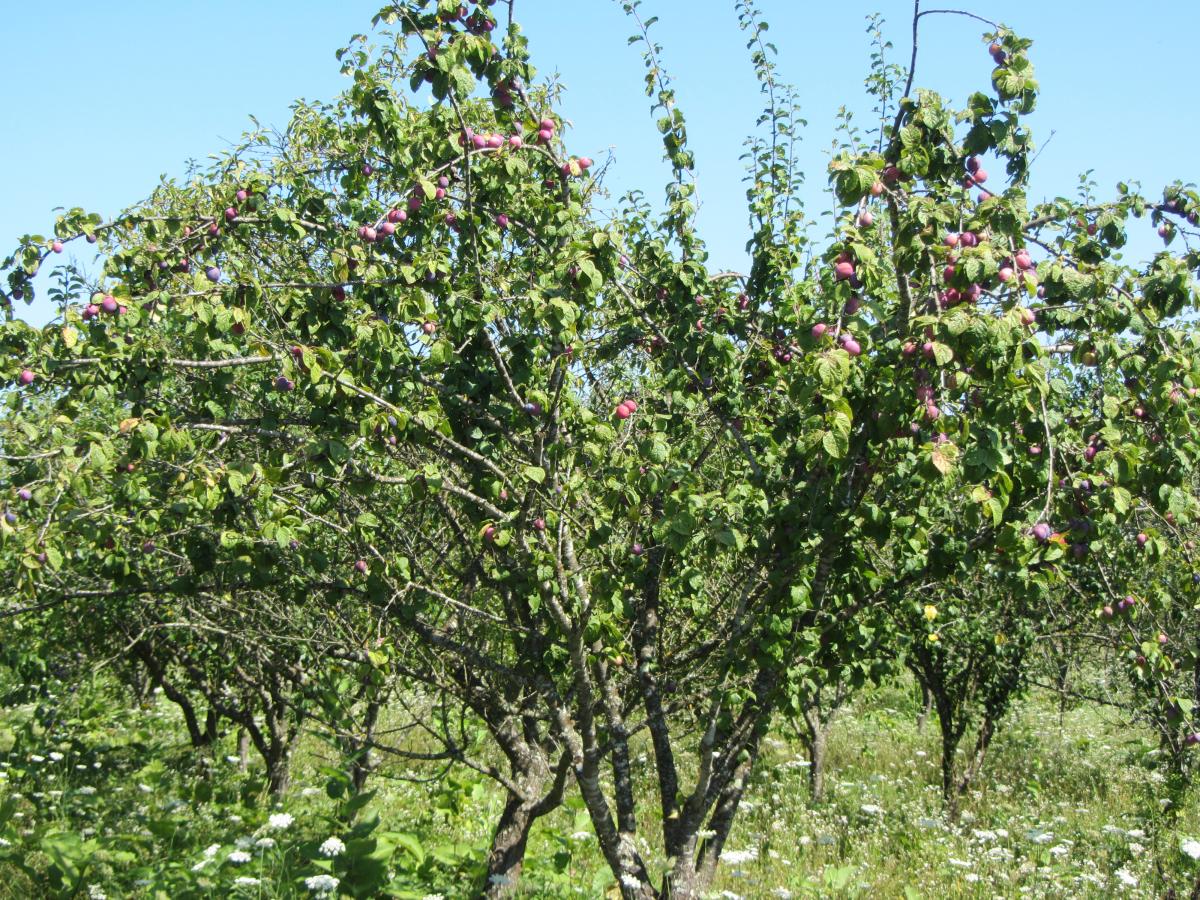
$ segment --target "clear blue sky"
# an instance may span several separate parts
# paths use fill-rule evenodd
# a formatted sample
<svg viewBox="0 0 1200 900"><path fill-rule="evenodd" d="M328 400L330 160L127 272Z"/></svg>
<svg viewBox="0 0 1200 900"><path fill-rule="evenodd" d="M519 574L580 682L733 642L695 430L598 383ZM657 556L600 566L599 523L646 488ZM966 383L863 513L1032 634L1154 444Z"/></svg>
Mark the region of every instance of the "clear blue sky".
<svg viewBox="0 0 1200 900"><path fill-rule="evenodd" d="M187 160L221 150L247 127L250 113L266 124L284 124L293 98L329 98L345 86L333 54L352 33L367 31L381 1L245 0L122 0L118 3L61 5L11 4L4 11L5 45L0 55L0 107L8 112L0 153L0 254L6 254L21 233L47 233L56 206L79 205L107 216L146 196L161 174L181 174ZM1200 31L1200 3L1190 0L1055 2L1044 0L956 0L956 5L1009 25L1035 41L1032 55L1043 91L1032 125L1040 145L1055 131L1039 159L1033 187L1037 196L1074 193L1079 173L1091 168L1105 196L1119 179L1138 179L1154 195L1170 179L1196 177L1200 124L1195 113L1192 37ZM698 164L702 227L718 267L740 267L744 260L745 227L742 142L761 106L730 0L646 0L644 13L662 16L655 30L687 118ZM609 184L619 192L636 185L657 201L663 180L657 133L647 112L639 51L625 43L631 27L615 2L518 0L517 15L531 37L535 63L543 75L557 74L567 88L563 112L573 122L569 145L576 154L616 158ZM760 0L780 55L781 75L797 85L809 125L804 138L810 216L826 208L824 167L838 106L847 105L868 126L866 15L882 11L898 63L908 60L911 6L909 0ZM979 38L984 26L960 17L925 17L916 84L939 89L960 103L972 90L987 89L991 63ZM1131 249L1144 256L1158 247L1147 221ZM32 321L45 321L49 307L42 301L21 313Z"/></svg>

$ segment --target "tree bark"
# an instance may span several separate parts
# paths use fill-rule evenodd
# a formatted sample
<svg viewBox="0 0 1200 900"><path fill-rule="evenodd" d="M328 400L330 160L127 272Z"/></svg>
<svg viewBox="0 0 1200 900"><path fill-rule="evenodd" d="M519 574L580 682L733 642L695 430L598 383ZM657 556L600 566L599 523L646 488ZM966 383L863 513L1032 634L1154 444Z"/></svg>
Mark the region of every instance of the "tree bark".
<svg viewBox="0 0 1200 900"><path fill-rule="evenodd" d="M986 715L981 724L972 757L957 788L957 793L961 795L965 794L981 770L986 754L995 731L995 721Z"/></svg>
<svg viewBox="0 0 1200 900"><path fill-rule="evenodd" d="M947 818L950 822L957 822L960 814L959 801L959 795L956 789L956 756L959 739L951 727L943 723L942 730L942 757L941 761L943 801Z"/></svg>
<svg viewBox="0 0 1200 900"><path fill-rule="evenodd" d="M509 794L494 833L487 861L487 880L483 896L489 898L507 897L515 892L522 871L528 838L535 819L533 805L514 794Z"/></svg>
<svg viewBox="0 0 1200 900"><path fill-rule="evenodd" d="M808 750L810 758L808 777L810 792L810 802L815 805L821 805L825 799L825 778L824 765L826 753L827 727L818 723L815 729L811 729L808 743Z"/></svg>
<svg viewBox="0 0 1200 900"><path fill-rule="evenodd" d="M482 896L490 899L506 897L515 893L522 871L529 836L536 820L557 808L561 804L570 767L568 756L564 755L558 765L547 793L541 797L532 799L509 793L493 836L487 860L486 879ZM543 765L539 778L526 781L526 788L540 790L550 778Z"/></svg>
<svg viewBox="0 0 1200 900"><path fill-rule="evenodd" d="M921 735L927 722L933 706L933 696L928 686L923 682L921 682L922 698L922 710L918 716L916 726L917 734Z"/></svg>

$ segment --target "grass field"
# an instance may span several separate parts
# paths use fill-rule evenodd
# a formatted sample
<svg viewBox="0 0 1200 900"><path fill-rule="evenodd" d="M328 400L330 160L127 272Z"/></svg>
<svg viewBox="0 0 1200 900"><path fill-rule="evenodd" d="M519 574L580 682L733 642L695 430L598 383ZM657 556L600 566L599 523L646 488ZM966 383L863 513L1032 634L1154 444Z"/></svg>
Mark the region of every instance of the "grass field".
<svg viewBox="0 0 1200 900"><path fill-rule="evenodd" d="M769 741L725 854L713 897L1162 897L1171 889L1189 897L1200 870L1200 813L1193 797L1172 804L1147 735L1106 709L1081 704L1060 713L1055 696L1035 692L1018 705L1000 733L976 790L966 796L960 823L949 825L942 817L936 719L918 733L916 694L906 682L865 691L838 719L830 739L827 803L813 809L808 802L806 762L794 737L779 731ZM0 896L29 897L45 891L38 877L57 861L75 865L78 876L64 897L311 896L313 846L346 830L324 788L336 756L316 738L307 740L296 761L295 787L280 807L265 801L254 762L242 773L231 735L211 759L197 765L173 706L162 700L145 710L114 703L106 686L85 686L69 696L52 698L60 722L39 734L26 705L5 709L0 739L13 746L0 781L8 814L1 817ZM405 835L389 864L409 897L469 897L502 799L490 783L461 770L443 778L384 759L360 818L380 817L379 830ZM569 794L566 805L540 822L530 842L521 897L606 896L612 885L578 798ZM656 821L640 822L648 857L654 859ZM647 776L652 768L643 754L637 768Z"/></svg>

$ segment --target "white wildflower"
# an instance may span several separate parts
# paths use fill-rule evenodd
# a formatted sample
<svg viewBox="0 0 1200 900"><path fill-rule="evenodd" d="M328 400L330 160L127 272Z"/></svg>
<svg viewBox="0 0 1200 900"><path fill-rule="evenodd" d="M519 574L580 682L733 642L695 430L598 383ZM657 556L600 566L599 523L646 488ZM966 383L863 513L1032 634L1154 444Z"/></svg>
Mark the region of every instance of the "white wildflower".
<svg viewBox="0 0 1200 900"><path fill-rule="evenodd" d="M627 874L623 874L620 879L622 885L628 889L635 890L640 887L640 881L634 876Z"/></svg>
<svg viewBox="0 0 1200 900"><path fill-rule="evenodd" d="M107 900L107 895L100 885L94 884L88 885L88 896L89 900Z"/></svg>
<svg viewBox="0 0 1200 900"><path fill-rule="evenodd" d="M235 764L240 762L240 757L236 755L227 755L225 758L226 763Z"/></svg>
<svg viewBox="0 0 1200 900"><path fill-rule="evenodd" d="M77 794L88 796L96 794L97 790L94 786L86 785L77 789Z"/></svg>
<svg viewBox="0 0 1200 900"><path fill-rule="evenodd" d="M332 858L338 856L345 852L346 846L342 840L335 836L331 836L322 843L319 848L319 852L323 857Z"/></svg>
<svg viewBox="0 0 1200 900"><path fill-rule="evenodd" d="M62 753L55 751L48 754L48 758L53 762L57 762L61 761L65 757Z"/></svg>
<svg viewBox="0 0 1200 900"><path fill-rule="evenodd" d="M983 830L975 829L972 833L975 840L982 842L988 842L996 840L998 836L996 832L989 830Z"/></svg>
<svg viewBox="0 0 1200 900"><path fill-rule="evenodd" d="M1200 841L1193 839L1184 839L1181 844L1180 849L1183 854L1195 860L1200 860Z"/></svg>
<svg viewBox="0 0 1200 900"><path fill-rule="evenodd" d="M1133 840L1140 840L1146 838L1146 832L1141 829L1132 829L1124 833L1127 838Z"/></svg>
<svg viewBox="0 0 1200 900"><path fill-rule="evenodd" d="M1118 870L1115 874L1123 886L1130 887L1136 887L1138 884L1138 879L1130 872L1127 869L1123 868Z"/></svg>
<svg viewBox="0 0 1200 900"><path fill-rule="evenodd" d="M205 859L213 859L221 849L221 844L217 843L209 846L205 849L203 854Z"/></svg>
<svg viewBox="0 0 1200 900"><path fill-rule="evenodd" d="M931 818L923 817L917 819L917 825L922 828L936 828L940 826L940 822L938 820Z"/></svg>
<svg viewBox="0 0 1200 900"><path fill-rule="evenodd" d="M45 757L40 755L34 754L29 757L31 762L36 763L40 763L45 762Z"/></svg>
<svg viewBox="0 0 1200 900"><path fill-rule="evenodd" d="M964 880L969 883L975 883L979 881L980 877L977 873L971 872L964 875Z"/></svg>
<svg viewBox="0 0 1200 900"><path fill-rule="evenodd" d="M320 895L332 894L339 884L339 879L326 873L305 878L305 885L310 892Z"/></svg>
<svg viewBox="0 0 1200 900"><path fill-rule="evenodd" d="M955 867L964 868L970 868L972 864L970 862L958 859L950 856L947 860L948 864Z"/></svg>
<svg viewBox="0 0 1200 900"><path fill-rule="evenodd" d="M140 782L137 786L140 791L148 794L153 792L153 788L150 786Z"/></svg>
<svg viewBox="0 0 1200 900"><path fill-rule="evenodd" d="M322 792L318 789L310 786L303 788L300 792L301 797L309 797Z"/></svg>
<svg viewBox="0 0 1200 900"><path fill-rule="evenodd" d="M791 891L783 887L777 887L772 890L772 894L780 900L790 900L794 896Z"/></svg>
<svg viewBox="0 0 1200 900"><path fill-rule="evenodd" d="M1050 855L1056 858L1062 858L1068 855L1070 851L1070 847L1064 843L1063 844L1059 844L1049 849Z"/></svg>
<svg viewBox="0 0 1200 900"><path fill-rule="evenodd" d="M758 849L752 847L744 850L723 851L720 855L720 860L728 865L735 866L755 860L758 856Z"/></svg>
<svg viewBox="0 0 1200 900"><path fill-rule="evenodd" d="M267 824L270 829L281 831L288 829L294 823L294 817L286 813L278 813L270 816Z"/></svg>
<svg viewBox="0 0 1200 900"><path fill-rule="evenodd" d="M1143 845L1137 842L1131 842L1129 845L1129 849L1132 855L1137 856L1141 855L1146 849Z"/></svg>
<svg viewBox="0 0 1200 900"><path fill-rule="evenodd" d="M233 882L235 886L251 887L260 885L261 881L259 878L251 876L238 876Z"/></svg>
<svg viewBox="0 0 1200 900"><path fill-rule="evenodd" d="M882 807L874 804L863 804L860 806L860 810L864 815L874 816L881 815L883 811Z"/></svg>
<svg viewBox="0 0 1200 900"><path fill-rule="evenodd" d="M276 842L273 838L265 837L255 841L255 847L262 850L272 849L276 846Z"/></svg>
<svg viewBox="0 0 1200 900"><path fill-rule="evenodd" d="M239 849L245 850L255 845L254 844L254 838L250 836L241 836L235 840L235 846Z"/></svg>
<svg viewBox="0 0 1200 900"><path fill-rule="evenodd" d="M1035 844L1044 845L1051 842L1054 837L1053 833L1037 829L1031 829L1026 833L1026 837Z"/></svg>
<svg viewBox="0 0 1200 900"><path fill-rule="evenodd" d="M235 850L228 855L227 860L231 863L238 865L249 862L252 858L251 854L243 850Z"/></svg>
<svg viewBox="0 0 1200 900"><path fill-rule="evenodd" d="M445 900L444 895L439 893L430 893L422 896L421 900Z"/></svg>
<svg viewBox="0 0 1200 900"><path fill-rule="evenodd" d="M585 831L578 831L573 833L569 836L571 840L578 841L584 841L592 839L592 833Z"/></svg>

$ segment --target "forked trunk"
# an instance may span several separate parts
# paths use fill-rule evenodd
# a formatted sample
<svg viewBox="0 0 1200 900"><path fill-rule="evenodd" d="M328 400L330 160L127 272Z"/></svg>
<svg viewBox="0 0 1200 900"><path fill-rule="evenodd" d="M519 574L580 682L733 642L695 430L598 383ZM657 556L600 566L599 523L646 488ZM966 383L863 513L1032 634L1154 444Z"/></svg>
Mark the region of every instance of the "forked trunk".
<svg viewBox="0 0 1200 900"><path fill-rule="evenodd" d="M487 860L486 877L481 896L488 898L501 898L515 894L521 876L529 837L536 820L561 806L570 769L569 757L563 755L555 771L550 769L546 760L539 753L525 751L526 770L520 776L519 781L524 790L523 795L509 792L494 832Z"/></svg>
<svg viewBox="0 0 1200 900"><path fill-rule="evenodd" d="M507 897L514 893L521 874L529 835L536 817L534 806L516 795L509 794L496 828L487 860L487 881L483 895L488 898Z"/></svg>

